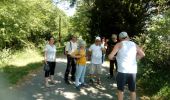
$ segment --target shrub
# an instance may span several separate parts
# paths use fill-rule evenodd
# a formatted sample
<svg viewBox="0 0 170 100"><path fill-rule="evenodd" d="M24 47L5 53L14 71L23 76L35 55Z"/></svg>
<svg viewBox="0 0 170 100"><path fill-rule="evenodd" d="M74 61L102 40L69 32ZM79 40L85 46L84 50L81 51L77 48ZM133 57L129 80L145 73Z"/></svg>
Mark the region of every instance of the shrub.
<svg viewBox="0 0 170 100"><path fill-rule="evenodd" d="M167 88L167 84L170 84L170 73L169 75L170 65L170 11L168 10L165 14L159 15L152 17L148 28L146 32L137 37L135 37L136 42L143 48L146 54L146 57L140 62L139 63L140 67L139 68L139 84L144 90L146 94L153 95L158 95L159 94L166 89L168 89L170 88ZM169 96L170 94L170 93L168 94Z"/></svg>

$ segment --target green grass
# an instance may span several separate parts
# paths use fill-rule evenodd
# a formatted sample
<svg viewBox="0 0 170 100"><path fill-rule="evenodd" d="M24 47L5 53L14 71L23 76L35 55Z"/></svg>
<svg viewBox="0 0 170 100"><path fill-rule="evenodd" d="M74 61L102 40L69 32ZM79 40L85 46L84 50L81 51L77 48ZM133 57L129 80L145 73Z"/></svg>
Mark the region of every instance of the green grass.
<svg viewBox="0 0 170 100"><path fill-rule="evenodd" d="M38 50L34 49L26 49L22 51L18 51L12 55L11 56L6 63L1 63L1 71L3 71L6 75L8 77L6 77L11 84L15 84L21 80L23 79L23 77L28 75L29 73L30 72L35 70L41 67L42 67L42 62L43 58L41 54L40 54Z"/></svg>

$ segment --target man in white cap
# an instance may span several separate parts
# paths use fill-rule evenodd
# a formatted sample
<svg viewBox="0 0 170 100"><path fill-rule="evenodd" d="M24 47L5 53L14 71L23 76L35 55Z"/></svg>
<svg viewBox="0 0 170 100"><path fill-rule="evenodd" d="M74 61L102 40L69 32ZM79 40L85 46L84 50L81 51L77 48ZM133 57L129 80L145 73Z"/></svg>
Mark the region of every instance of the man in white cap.
<svg viewBox="0 0 170 100"><path fill-rule="evenodd" d="M102 65L102 53L106 52L105 51L104 47L101 46L101 38L100 37L96 37L95 39L95 43L90 46L89 51L91 55L91 63L90 70L91 80L90 80L93 84L94 80L94 76L96 76L97 80L97 84L101 84L100 77L100 76L102 73L102 67L101 69Z"/></svg>
<svg viewBox="0 0 170 100"><path fill-rule="evenodd" d="M118 94L118 100L123 100L124 87L126 84L127 82L130 92L131 96L131 100L136 100L136 80L137 66L137 62L136 60L137 58L140 59L145 56L144 52L133 42L129 40L128 34L126 32L122 32L119 34L119 38L121 42L117 43L112 51L109 55L109 58L110 60L115 59L115 55L117 52L116 58L118 66L117 82Z"/></svg>

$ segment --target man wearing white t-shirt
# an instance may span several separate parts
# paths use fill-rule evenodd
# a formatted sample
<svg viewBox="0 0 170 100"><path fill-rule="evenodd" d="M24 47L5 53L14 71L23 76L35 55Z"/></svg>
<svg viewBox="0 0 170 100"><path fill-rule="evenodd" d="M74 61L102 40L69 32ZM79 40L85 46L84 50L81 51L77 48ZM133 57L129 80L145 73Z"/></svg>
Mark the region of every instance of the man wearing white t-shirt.
<svg viewBox="0 0 170 100"><path fill-rule="evenodd" d="M110 61L111 60L116 58L114 57L116 54L117 65L118 63L118 69L117 80L118 96L118 100L123 100L123 97L124 87L126 84L127 82L130 92L131 96L131 100L136 100L136 91L135 93L136 87L136 79L137 67L137 63L136 59L138 58L140 59L145 56L144 52L133 42L129 40L128 34L126 32L122 32L119 34L119 38L121 42L117 43L114 47L114 48L109 56Z"/></svg>
<svg viewBox="0 0 170 100"><path fill-rule="evenodd" d="M101 69L102 65L102 59L103 61L102 56L102 55L105 50L104 47L101 46L101 38L100 37L96 37L95 42L95 43L90 46L89 51L91 55L91 64L90 68L91 82L95 82L94 81L93 77L96 76L97 80L97 83L100 84L101 83L100 78L101 73L102 75L102 67Z"/></svg>

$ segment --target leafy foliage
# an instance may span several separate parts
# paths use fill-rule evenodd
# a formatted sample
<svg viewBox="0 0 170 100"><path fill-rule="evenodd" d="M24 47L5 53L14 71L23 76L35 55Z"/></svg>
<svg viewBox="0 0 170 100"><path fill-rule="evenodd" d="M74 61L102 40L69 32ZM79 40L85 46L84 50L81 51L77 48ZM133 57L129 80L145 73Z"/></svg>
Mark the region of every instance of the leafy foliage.
<svg viewBox="0 0 170 100"><path fill-rule="evenodd" d="M78 7L78 12L74 18L72 19L77 20L77 22L73 22L76 27L77 25L77 27L74 31L78 32L89 38L86 40L90 40L97 35L108 38L114 33L117 34L122 31L127 31L131 37L132 36L137 35L146 31L146 23L150 17L151 16L155 14L159 13L166 9L167 9L168 6L166 6L167 2L166 0L156 1L158 0L138 0L134 1L130 0L84 0L84 1L77 3L81 6Z"/></svg>
<svg viewBox="0 0 170 100"><path fill-rule="evenodd" d="M4 48L13 48L17 49L21 48L25 46L29 46L30 42L36 43L37 44L41 43L40 44L44 43L44 39L50 34L48 33L53 33L56 37L58 33L59 25L59 17L61 17L62 29L61 31L65 33L67 32L67 28L66 26L68 22L67 23L67 18L64 13L57 8L53 3L52 1L48 0L1 0L0 3L0 43L1 41L0 47L1 51Z"/></svg>
<svg viewBox="0 0 170 100"><path fill-rule="evenodd" d="M153 16L147 31L146 34L142 34L140 37L136 37L136 41L142 46L145 51L146 55L145 59L143 59L140 63L141 66L143 66L139 68L140 73L139 74L140 78L139 82L141 87L147 91L149 92L144 92L148 94L149 93L152 95L156 94L160 91L162 90L163 91L165 92L163 88L163 90L161 88L169 87L170 81L169 77L169 73L170 67L169 69L170 63L170 21L170 15L169 10L163 14L155 16ZM168 96L170 93L169 91Z"/></svg>

